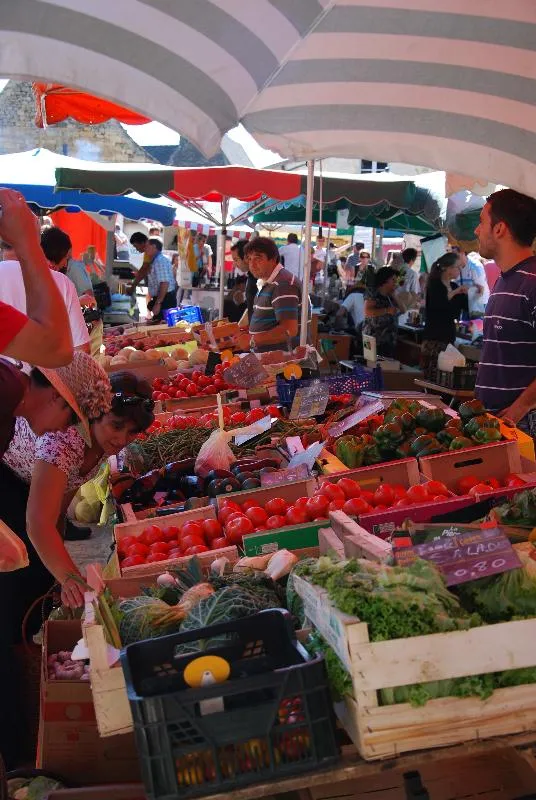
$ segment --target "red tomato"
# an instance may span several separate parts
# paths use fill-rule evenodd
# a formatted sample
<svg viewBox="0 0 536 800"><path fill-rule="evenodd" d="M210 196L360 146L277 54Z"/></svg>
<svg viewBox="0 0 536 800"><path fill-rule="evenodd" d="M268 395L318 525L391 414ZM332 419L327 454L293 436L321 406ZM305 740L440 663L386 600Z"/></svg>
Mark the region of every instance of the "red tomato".
<svg viewBox="0 0 536 800"><path fill-rule="evenodd" d="M161 390L165 384L164 380L160 378L155 378L152 385L154 390Z"/></svg>
<svg viewBox="0 0 536 800"><path fill-rule="evenodd" d="M245 423L246 415L244 411L239 411L232 414L230 418L230 425L241 425Z"/></svg>
<svg viewBox="0 0 536 800"><path fill-rule="evenodd" d="M327 518L328 514L328 507L331 500L325 495L319 494L310 498L307 503L306 508L307 513L310 520L313 520L318 517Z"/></svg>
<svg viewBox="0 0 536 800"><path fill-rule="evenodd" d="M162 535L163 541L170 542L177 541L180 534L181 530L178 526L170 526L162 530Z"/></svg>
<svg viewBox="0 0 536 800"><path fill-rule="evenodd" d="M409 501L407 497L406 497L402 497L404 498L401 498L395 502L393 507L395 508L404 507L411 505L410 499Z"/></svg>
<svg viewBox="0 0 536 800"><path fill-rule="evenodd" d="M259 507L259 501L257 500L252 499L248 499L241 504L244 511L244 512L248 509L254 507Z"/></svg>
<svg viewBox="0 0 536 800"><path fill-rule="evenodd" d="M246 418L246 424L251 424L256 421L263 419L266 415L265 410L259 408L255 408L247 413Z"/></svg>
<svg viewBox="0 0 536 800"><path fill-rule="evenodd" d="M286 518L287 524L292 525L297 525L305 523L309 520L307 512L305 508L302 506L291 505L288 509L286 513Z"/></svg>
<svg viewBox="0 0 536 800"><path fill-rule="evenodd" d="M352 479L348 478L342 478L338 481L337 486L343 491L346 498L347 499L360 496L361 494L361 488L359 484Z"/></svg>
<svg viewBox="0 0 536 800"><path fill-rule="evenodd" d="M504 484L506 487L513 488L520 487L526 485L524 481L516 474L508 474L505 479Z"/></svg>
<svg viewBox="0 0 536 800"><path fill-rule="evenodd" d="M328 507L328 511L337 511L342 510L343 506L346 501L347 500L343 501L339 498L330 502Z"/></svg>
<svg viewBox="0 0 536 800"><path fill-rule="evenodd" d="M242 543L243 536L250 534L254 531L254 526L250 520L247 517L243 516L232 520L226 525L226 537L231 544L241 545Z"/></svg>
<svg viewBox="0 0 536 800"><path fill-rule="evenodd" d="M372 491L366 490L362 490L360 497L371 507L374 503L374 494Z"/></svg>
<svg viewBox="0 0 536 800"><path fill-rule="evenodd" d="M188 397L188 396L187 392L181 389L182 390L177 391L176 394L176 398L179 399L184 399Z"/></svg>
<svg viewBox="0 0 536 800"><path fill-rule="evenodd" d="M474 475L468 475L458 480L456 484L457 492L462 495L468 494L470 489L474 486L481 482L481 479Z"/></svg>
<svg viewBox="0 0 536 800"><path fill-rule="evenodd" d="M264 509L258 506L254 507L250 507L246 510L245 514L247 518L251 521L254 527L257 527L265 524L268 517L268 515Z"/></svg>
<svg viewBox="0 0 536 800"><path fill-rule="evenodd" d="M307 503L308 502L310 498L307 496L303 496L294 501L293 505L295 506L299 506L306 507Z"/></svg>
<svg viewBox="0 0 536 800"><path fill-rule="evenodd" d="M226 524L231 514L238 512L243 513L239 507L237 508L230 506L225 506L218 512L218 519L222 525ZM238 505L233 503L233 506Z"/></svg>
<svg viewBox="0 0 536 800"><path fill-rule="evenodd" d="M202 537L189 534L190 535L183 536L181 542L181 547L185 552L188 548L199 545L204 545L205 541Z"/></svg>
<svg viewBox="0 0 536 800"><path fill-rule="evenodd" d="M177 391L176 387L171 386L168 390L168 394L171 398L175 398L178 390Z"/></svg>
<svg viewBox="0 0 536 800"><path fill-rule="evenodd" d="M159 401L161 398L161 393L158 391L153 391L152 394L152 399L155 401Z"/></svg>
<svg viewBox="0 0 536 800"><path fill-rule="evenodd" d="M188 395L190 396L194 396L198 394L198 388L196 384L192 382L190 383L189 383L185 390Z"/></svg>
<svg viewBox="0 0 536 800"><path fill-rule="evenodd" d="M437 496L434 496L430 499L434 502L439 503L445 502L446 499L449 499L444 495L435 495Z"/></svg>
<svg viewBox="0 0 536 800"><path fill-rule="evenodd" d="M224 548L229 546L229 542L224 536L211 540L210 545L211 543L211 549L215 550L218 549Z"/></svg>
<svg viewBox="0 0 536 800"><path fill-rule="evenodd" d="M226 529L227 527L234 519L243 518L246 516L244 512L240 511L232 511L227 517L225 524Z"/></svg>
<svg viewBox="0 0 536 800"><path fill-rule="evenodd" d="M344 503L347 498L342 488L337 484L333 484L327 481L322 484L318 492L318 493L327 497L331 501L336 500L340 500Z"/></svg>
<svg viewBox="0 0 536 800"><path fill-rule="evenodd" d="M124 559L121 563L121 568L123 569L143 564L145 563L145 559L140 555L132 555Z"/></svg>
<svg viewBox="0 0 536 800"><path fill-rule="evenodd" d="M179 548L174 548L169 550L168 555L168 559L172 559L181 558L183 555L183 551Z"/></svg>
<svg viewBox="0 0 536 800"><path fill-rule="evenodd" d="M389 510L389 507L387 506L382 504L378 504L374 509L375 512L383 512Z"/></svg>
<svg viewBox="0 0 536 800"><path fill-rule="evenodd" d="M144 557L148 555L150 551L148 546L140 542L132 545L126 550L126 554L128 557L135 556L142 556Z"/></svg>
<svg viewBox="0 0 536 800"><path fill-rule="evenodd" d="M203 375L199 370L195 370L192 372L191 379L192 381L198 383L200 378L204 376Z"/></svg>
<svg viewBox="0 0 536 800"><path fill-rule="evenodd" d="M190 556L202 553L209 551L209 547L204 544L196 545L189 548L185 550L185 556Z"/></svg>
<svg viewBox="0 0 536 800"><path fill-rule="evenodd" d="M361 497L357 497L348 499L343 506L343 512L351 516L357 516L361 514L369 513L373 508Z"/></svg>
<svg viewBox="0 0 536 800"><path fill-rule="evenodd" d="M399 484L396 484L391 487L394 493L396 501L397 500L404 499L406 498L407 490L405 487Z"/></svg>
<svg viewBox="0 0 536 800"><path fill-rule="evenodd" d="M204 536L203 529L201 521L191 521L186 523L182 526L181 533L181 541L184 541L185 536L194 536L201 539L203 542Z"/></svg>
<svg viewBox="0 0 536 800"><path fill-rule="evenodd" d="M152 526L149 528L145 529L143 533L146 544L151 545L155 543L163 540L162 530L156 526Z"/></svg>
<svg viewBox="0 0 536 800"><path fill-rule="evenodd" d="M445 484L439 481L435 480L431 480L426 482L425 486L427 493L431 496L441 495L444 496L449 496L449 491Z"/></svg>
<svg viewBox="0 0 536 800"><path fill-rule="evenodd" d="M276 515L269 516L266 522L266 526L268 530L276 529L287 526L287 521L285 516L280 515Z"/></svg>
<svg viewBox="0 0 536 800"><path fill-rule="evenodd" d="M202 526L205 539L210 542L223 536L222 526L218 520L212 519L208 519L203 521Z"/></svg>
<svg viewBox="0 0 536 800"><path fill-rule="evenodd" d="M266 502L265 506L265 510L269 516L276 515L284 515L288 508L288 504L283 498L279 497L275 497Z"/></svg>
<svg viewBox="0 0 536 800"><path fill-rule="evenodd" d="M489 484L488 485L493 489L497 489L501 487L501 483L500 482L497 478L491 477L482 482Z"/></svg>
<svg viewBox="0 0 536 800"><path fill-rule="evenodd" d="M270 415L271 417L275 417L279 418L281 417L281 413L279 407L275 405L268 405L265 409L266 413Z"/></svg>
<svg viewBox="0 0 536 800"><path fill-rule="evenodd" d="M490 486L486 483L481 482L476 484L469 489L468 494L471 496L475 496L488 493L493 490Z"/></svg>
<svg viewBox="0 0 536 800"><path fill-rule="evenodd" d="M425 485L417 484L408 488L407 497L409 501L413 504L418 504L422 503L429 502L430 498L427 491Z"/></svg>
<svg viewBox="0 0 536 800"><path fill-rule="evenodd" d="M129 547L136 543L137 543L137 538L133 536L126 536L118 540L117 547L118 553L126 553Z"/></svg>
<svg viewBox="0 0 536 800"><path fill-rule="evenodd" d="M149 548L151 553L158 552L164 553L164 554L168 553L171 548L168 542L163 541L159 541L150 545Z"/></svg>
<svg viewBox="0 0 536 800"><path fill-rule="evenodd" d="M153 563L168 560L168 555L164 553L160 552L153 552L148 555L145 560L145 563Z"/></svg>
<svg viewBox="0 0 536 800"><path fill-rule="evenodd" d="M393 504L395 500L395 496L394 492L392 488L389 484L381 484L374 493L374 506L384 506L388 508Z"/></svg>

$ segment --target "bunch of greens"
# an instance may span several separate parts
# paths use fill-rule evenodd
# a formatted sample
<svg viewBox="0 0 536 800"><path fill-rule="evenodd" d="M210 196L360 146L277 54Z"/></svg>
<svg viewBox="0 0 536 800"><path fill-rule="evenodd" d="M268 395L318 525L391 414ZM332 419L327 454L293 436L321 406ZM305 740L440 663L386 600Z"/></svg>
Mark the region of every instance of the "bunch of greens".
<svg viewBox="0 0 536 800"><path fill-rule="evenodd" d="M536 489L531 489L522 491L516 494L502 505L495 508L494 513L502 524L530 528L536 527Z"/></svg>
<svg viewBox="0 0 536 800"><path fill-rule="evenodd" d="M351 695L353 690L352 687L352 681L349 674L340 660L334 651L320 635L316 630L308 636L305 646L308 652L312 655L323 654L332 698L336 702L341 701L345 695Z"/></svg>

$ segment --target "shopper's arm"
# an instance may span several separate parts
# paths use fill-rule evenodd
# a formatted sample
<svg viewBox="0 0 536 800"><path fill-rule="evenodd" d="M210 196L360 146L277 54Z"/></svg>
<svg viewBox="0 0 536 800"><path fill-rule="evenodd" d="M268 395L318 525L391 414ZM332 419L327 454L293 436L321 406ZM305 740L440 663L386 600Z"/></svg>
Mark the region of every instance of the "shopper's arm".
<svg viewBox="0 0 536 800"><path fill-rule="evenodd" d="M275 327L267 331L258 332L251 335L256 345L263 345L287 343L288 337L295 338L298 334L299 327L297 319L285 319L277 323Z"/></svg>
<svg viewBox="0 0 536 800"><path fill-rule="evenodd" d="M518 397L510 406L499 412L500 416L516 424L528 414L532 410L536 408L536 380L534 380Z"/></svg>
<svg viewBox="0 0 536 800"><path fill-rule="evenodd" d="M158 291L152 311L153 311L153 315L157 315L161 309L161 304L167 294L168 290L169 282L161 282L158 287Z"/></svg>
<svg viewBox="0 0 536 800"><path fill-rule="evenodd" d="M44 565L62 586L62 602L71 607L83 606L83 590L68 576L81 574L66 549L61 535L58 529L58 521L61 515L65 490L67 486L67 476L62 470L50 463L37 460L34 465L26 515L28 535Z"/></svg>
<svg viewBox="0 0 536 800"><path fill-rule="evenodd" d="M64 301L52 277L51 271L40 245L37 219L21 196L13 190L0 189L0 203L2 210L0 221L0 237L13 245L19 259L25 288L28 322L3 350L5 355L39 366L56 367L71 363L73 350L68 316Z"/></svg>

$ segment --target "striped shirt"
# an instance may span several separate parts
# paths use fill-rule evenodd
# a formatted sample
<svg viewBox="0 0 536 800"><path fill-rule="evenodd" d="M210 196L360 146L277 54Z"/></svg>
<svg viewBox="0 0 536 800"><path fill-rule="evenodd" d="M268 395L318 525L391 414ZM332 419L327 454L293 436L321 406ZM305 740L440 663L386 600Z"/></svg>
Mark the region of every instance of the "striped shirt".
<svg viewBox="0 0 536 800"><path fill-rule="evenodd" d="M167 293L177 290L177 286L171 262L168 258L160 252L151 263L150 271L147 278L149 294L153 297L158 297L159 287L161 283L168 283Z"/></svg>
<svg viewBox="0 0 536 800"><path fill-rule="evenodd" d="M274 271L256 295L249 327L250 333L254 333L271 330L281 321L291 319L299 321L300 317L302 286L296 277L284 268ZM293 347L299 343L299 333L295 340L291 340ZM266 345L267 350L273 349L274 345ZM259 347L259 351L265 348Z"/></svg>
<svg viewBox="0 0 536 800"><path fill-rule="evenodd" d="M475 394L489 410L496 411L509 407L536 378L536 257L530 257L499 276L487 305L484 320L482 353L478 371Z"/></svg>

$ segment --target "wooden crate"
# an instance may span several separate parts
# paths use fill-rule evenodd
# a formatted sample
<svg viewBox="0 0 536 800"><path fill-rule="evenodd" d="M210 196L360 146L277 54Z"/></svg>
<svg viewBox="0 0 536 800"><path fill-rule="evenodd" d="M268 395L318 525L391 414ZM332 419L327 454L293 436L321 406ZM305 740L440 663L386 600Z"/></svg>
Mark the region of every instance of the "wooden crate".
<svg viewBox="0 0 536 800"><path fill-rule="evenodd" d="M393 757L401 753L536 730L536 684L496 690L486 701L475 698L442 698L428 701L422 708L413 708L410 704L379 705L377 693L379 689L526 667L536 667L536 619L494 624L468 630L370 643L367 624L340 612L334 607L325 591L297 577L294 586L304 602L306 616L333 648L352 677L354 694L335 706L337 714L363 758L370 760Z"/></svg>
<svg viewBox="0 0 536 800"><path fill-rule="evenodd" d="M358 482L363 490L374 491L382 483L400 484L407 488L420 482L418 462L415 458L407 458L377 465L361 467L353 470L345 469L343 471L326 474L319 479L320 484L326 481L336 483L342 478L350 478Z"/></svg>
<svg viewBox="0 0 536 800"><path fill-rule="evenodd" d="M213 339L216 343L216 350L221 351L228 349L234 349L236 346L236 342L240 334L240 329L237 323L228 322L218 325L212 323L212 339L208 334L205 326L201 326L193 330L193 335L197 343L203 348L214 349Z"/></svg>
<svg viewBox="0 0 536 800"><path fill-rule="evenodd" d="M133 522L122 523L114 527L114 537L116 544L125 536L139 536L149 524L164 529L173 525L181 526L190 521L209 519L216 519L216 513L213 506L207 506L201 508L167 516L154 518L149 521L141 520ZM170 568L176 567L188 562L190 556L131 567L121 570L116 549L105 569L106 578L115 578L123 576L142 577L148 577L161 574ZM238 560L238 552L236 546L230 546L222 549L208 551L197 556L202 565L211 563L219 557L227 557L232 564Z"/></svg>

